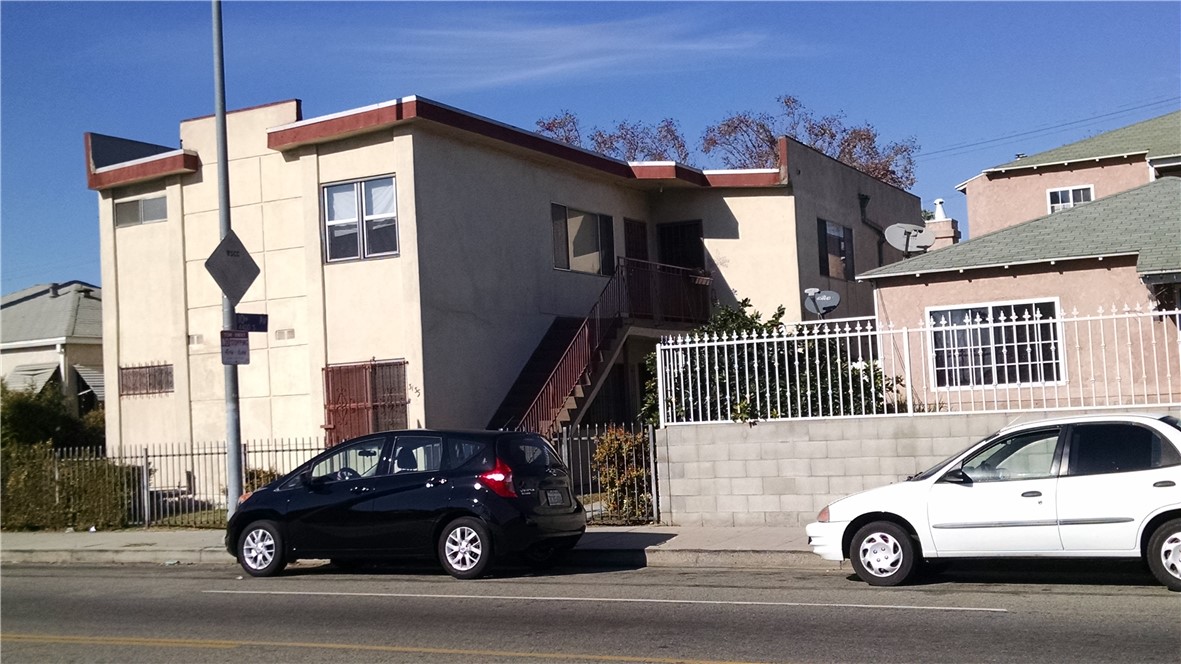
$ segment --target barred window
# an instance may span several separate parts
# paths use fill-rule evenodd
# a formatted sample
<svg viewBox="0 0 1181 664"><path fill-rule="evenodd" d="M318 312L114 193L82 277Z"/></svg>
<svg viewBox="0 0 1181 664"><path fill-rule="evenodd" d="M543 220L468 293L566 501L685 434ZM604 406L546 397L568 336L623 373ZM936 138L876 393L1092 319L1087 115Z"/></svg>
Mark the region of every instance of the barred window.
<svg viewBox="0 0 1181 664"><path fill-rule="evenodd" d="M928 310L928 318L931 325L934 381L938 387L1011 386L1057 382L1064 379L1057 316L1057 304L1053 301L1019 303L990 303L952 309Z"/></svg>
<svg viewBox="0 0 1181 664"><path fill-rule="evenodd" d="M119 392L121 396L170 393L174 391L174 378L173 365L169 364L154 365L133 367L119 367Z"/></svg>

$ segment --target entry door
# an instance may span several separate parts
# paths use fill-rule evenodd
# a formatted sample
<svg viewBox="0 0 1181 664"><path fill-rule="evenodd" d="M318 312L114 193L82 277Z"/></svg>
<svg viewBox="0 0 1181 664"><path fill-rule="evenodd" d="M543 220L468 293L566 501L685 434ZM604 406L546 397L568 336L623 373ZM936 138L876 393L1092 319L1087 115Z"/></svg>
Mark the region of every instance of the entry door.
<svg viewBox="0 0 1181 664"><path fill-rule="evenodd" d="M649 261L647 226L644 222L631 219L624 219L625 239L625 257L645 261Z"/></svg>
<svg viewBox="0 0 1181 664"><path fill-rule="evenodd" d="M664 264L693 269L701 269L705 267L705 254L703 242L703 228L701 220L658 224L657 231L659 261Z"/></svg>
<svg viewBox="0 0 1181 664"><path fill-rule="evenodd" d="M928 514L932 538L939 553L957 553L965 555L1053 552L1062 550L1057 521L1057 476L1060 431L1055 427L1001 438L962 462L959 468L970 481L963 482L942 480L933 484L928 500Z"/></svg>

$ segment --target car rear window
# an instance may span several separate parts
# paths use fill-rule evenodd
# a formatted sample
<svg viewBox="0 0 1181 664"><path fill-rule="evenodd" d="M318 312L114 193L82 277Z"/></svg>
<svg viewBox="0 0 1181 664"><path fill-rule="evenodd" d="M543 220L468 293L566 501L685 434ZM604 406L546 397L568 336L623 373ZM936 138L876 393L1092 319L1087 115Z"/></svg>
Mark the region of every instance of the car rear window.
<svg viewBox="0 0 1181 664"><path fill-rule="evenodd" d="M564 468L561 460L547 441L541 437L533 436L503 438L498 442L497 451L499 457L505 461L516 474L525 475L545 475L550 468Z"/></svg>

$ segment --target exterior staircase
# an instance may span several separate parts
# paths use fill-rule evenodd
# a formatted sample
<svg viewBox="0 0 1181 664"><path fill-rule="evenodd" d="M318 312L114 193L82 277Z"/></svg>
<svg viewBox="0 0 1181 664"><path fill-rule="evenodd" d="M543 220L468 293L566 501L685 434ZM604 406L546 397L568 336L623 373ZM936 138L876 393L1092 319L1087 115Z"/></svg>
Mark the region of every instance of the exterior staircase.
<svg viewBox="0 0 1181 664"><path fill-rule="evenodd" d="M585 319L559 317L555 319L489 423L488 428L532 431L549 434L576 417L581 408L592 400L623 347L632 326L688 328L706 322L710 313L709 278L693 270L621 257L614 275Z"/></svg>

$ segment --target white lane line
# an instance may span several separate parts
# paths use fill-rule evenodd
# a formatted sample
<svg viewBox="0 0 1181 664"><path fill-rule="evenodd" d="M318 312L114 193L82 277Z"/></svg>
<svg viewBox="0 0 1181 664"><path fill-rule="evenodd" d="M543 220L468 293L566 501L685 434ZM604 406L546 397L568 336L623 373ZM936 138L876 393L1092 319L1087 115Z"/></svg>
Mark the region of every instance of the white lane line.
<svg viewBox="0 0 1181 664"><path fill-rule="evenodd" d="M218 594L266 595L370 597L437 599L549 601L574 602L678 604L691 605L722 605L747 606L880 609L934 611L1008 613L1007 609L1000 608L857 604L847 603L811 603L795 602L698 600L585 597L515 596L390 593L309 591L232 590L204 590L203 593Z"/></svg>

